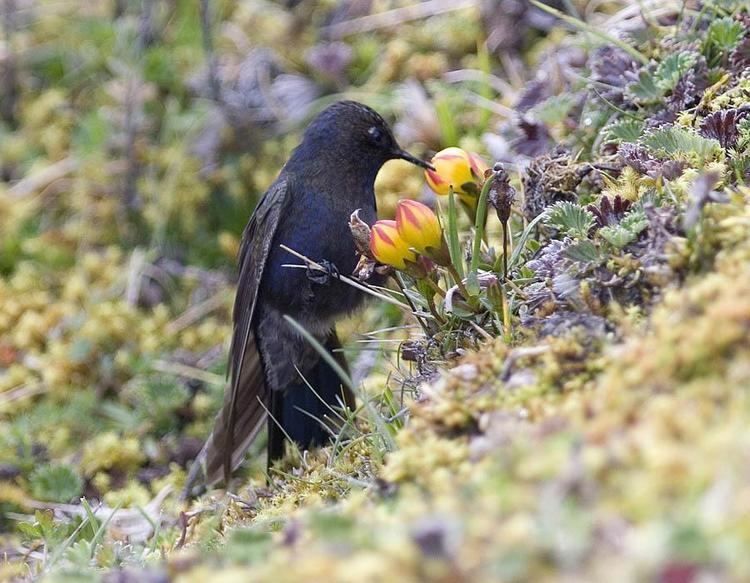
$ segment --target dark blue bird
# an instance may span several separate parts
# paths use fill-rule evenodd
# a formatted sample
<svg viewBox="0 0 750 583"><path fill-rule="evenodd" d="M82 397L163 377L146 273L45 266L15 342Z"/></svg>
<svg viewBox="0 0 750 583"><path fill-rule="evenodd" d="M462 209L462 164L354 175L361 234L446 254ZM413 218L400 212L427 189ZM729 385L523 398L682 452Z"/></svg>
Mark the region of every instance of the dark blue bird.
<svg viewBox="0 0 750 583"><path fill-rule="evenodd" d="M385 161L402 158L426 169L431 166L400 148L383 118L368 106L352 101L339 101L321 112L306 129L303 139L255 209L244 232L239 256L239 278L233 316L234 322L229 365L231 383L211 434L190 473L188 488L203 468L206 486L229 478L268 417L268 464L283 455L286 435L304 449L327 442L331 432L318 421L330 417L330 407L354 406L354 397L316 350L283 317L288 315L298 322L345 366L334 326L336 320L355 309L362 301L363 293L335 278L337 273L350 274L356 266L357 256L348 224L351 213L361 208L360 217L370 225L376 220L375 177ZM284 267L301 262L279 246L284 245L327 267L329 273Z"/></svg>

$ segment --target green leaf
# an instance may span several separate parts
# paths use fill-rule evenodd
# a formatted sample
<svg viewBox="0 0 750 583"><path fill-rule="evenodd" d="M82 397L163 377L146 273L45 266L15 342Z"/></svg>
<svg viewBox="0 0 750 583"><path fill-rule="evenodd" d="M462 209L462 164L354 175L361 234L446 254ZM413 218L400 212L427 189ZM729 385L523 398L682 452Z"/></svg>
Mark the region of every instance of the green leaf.
<svg viewBox="0 0 750 583"><path fill-rule="evenodd" d="M600 236L613 246L619 249L635 241L641 232L647 228L648 222L644 212L640 207L627 213L617 225L607 226L602 228L597 232Z"/></svg>
<svg viewBox="0 0 750 583"><path fill-rule="evenodd" d="M624 118L610 124L604 130L606 137L606 141L613 142L636 142L642 135L644 128L644 121L632 118Z"/></svg>
<svg viewBox="0 0 750 583"><path fill-rule="evenodd" d="M614 225L612 226L606 226L601 228L598 232L600 236L614 247L619 249L624 247L628 244L635 240L634 235L619 225Z"/></svg>
<svg viewBox="0 0 750 583"><path fill-rule="evenodd" d="M645 69L641 69L638 74L638 80L627 86L627 91L643 103L654 103L660 101L663 96L664 92L659 86L655 77L652 73Z"/></svg>
<svg viewBox="0 0 750 583"><path fill-rule="evenodd" d="M91 534L90 538L94 537L99 527L99 522L95 515L94 511L85 497L81 498L81 504L85 511L88 522L89 529L91 530Z"/></svg>
<svg viewBox="0 0 750 583"><path fill-rule="evenodd" d="M651 152L660 157L667 157L680 160L687 160L699 165L722 158L723 150L717 140L703 137L686 128L673 126L673 127L659 129L644 135L640 141L641 144L648 148Z"/></svg>
<svg viewBox="0 0 750 583"><path fill-rule="evenodd" d="M714 49L720 52L730 52L740 41L745 35L745 30L741 23L730 16L726 16L712 21L708 29L704 46L707 52Z"/></svg>
<svg viewBox="0 0 750 583"><path fill-rule="evenodd" d="M585 263L598 263L602 258L599 248L592 241L585 239L575 243L567 248L564 252L565 257L574 261Z"/></svg>
<svg viewBox="0 0 750 583"><path fill-rule="evenodd" d="M465 283L465 286L468 292L472 296L476 296L480 294L481 288L479 282L477 273L474 270L467 275Z"/></svg>
<svg viewBox="0 0 750 583"><path fill-rule="evenodd" d="M31 474L30 479L31 491L34 497L40 500L61 503L66 503L77 497L82 493L83 483L81 476L71 467L58 464L49 464L38 468Z"/></svg>
<svg viewBox="0 0 750 583"><path fill-rule="evenodd" d="M37 524L26 522L20 522L16 524L16 528L22 535L26 541L33 541L41 538L42 534L40 529Z"/></svg>
<svg viewBox="0 0 750 583"><path fill-rule="evenodd" d="M112 126L111 120L103 113L100 108L90 112L77 124L73 134L73 146L85 156L96 154L101 155L105 148L107 141L115 131Z"/></svg>
<svg viewBox="0 0 750 583"><path fill-rule="evenodd" d="M529 113L537 120L547 125L557 124L565 120L576 102L575 96L564 93L563 94L552 96L533 107Z"/></svg>
<svg viewBox="0 0 750 583"><path fill-rule="evenodd" d="M104 521L100 523L100 524L91 540L91 557L92 559L99 544L101 544L107 528L110 522L114 517L116 513L120 508L122 504L118 503ZM93 511L89 514L93 516Z"/></svg>
<svg viewBox="0 0 750 583"><path fill-rule="evenodd" d="M658 86L662 90L662 94L673 89L686 72L690 70L695 64L698 58L697 54L693 52L680 52L678 53L673 53L664 58L658 66L654 75Z"/></svg>
<svg viewBox="0 0 750 583"><path fill-rule="evenodd" d="M382 394L382 405L385 411L390 418L389 426L393 428L394 431L403 427L404 420L398 416L400 409L401 408L390 387L386 387Z"/></svg>
<svg viewBox="0 0 750 583"><path fill-rule="evenodd" d="M594 224L595 219L592 213L580 206L574 203L566 201L560 201L547 209L545 223L549 226L558 230L563 234L569 236L582 239L587 238L588 233Z"/></svg>
<svg viewBox="0 0 750 583"><path fill-rule="evenodd" d="M648 220L644 211L640 208L636 208L627 213L621 220L620 225L627 230L635 235L639 234L648 227Z"/></svg>

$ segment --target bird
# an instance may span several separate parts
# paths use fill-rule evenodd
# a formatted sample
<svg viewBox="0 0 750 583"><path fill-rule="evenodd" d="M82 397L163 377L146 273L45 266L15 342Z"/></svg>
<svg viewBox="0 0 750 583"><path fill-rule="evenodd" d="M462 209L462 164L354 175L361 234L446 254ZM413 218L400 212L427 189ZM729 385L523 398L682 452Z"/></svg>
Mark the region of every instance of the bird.
<svg viewBox="0 0 750 583"><path fill-rule="evenodd" d="M433 167L400 147L385 119L374 110L358 101L342 100L329 105L309 123L300 142L255 208L244 230L240 246L238 284L233 310L233 324L228 366L229 383L212 431L190 469L185 494L202 475L204 489L223 480L228 489L231 475L266 423L268 428L267 465L284 456L285 441L290 439L303 450L327 443L332 431L320 422L329 415L332 407L355 407L355 397L326 359L284 316L294 319L347 370L335 328L336 321L355 310L363 301L364 293L340 280L338 273L352 273L359 258L349 228L349 217L358 208L360 218L370 225L378 218L374 184L379 170L389 160L402 159L429 170ZM296 260L282 245L318 263L325 270L289 268Z"/></svg>

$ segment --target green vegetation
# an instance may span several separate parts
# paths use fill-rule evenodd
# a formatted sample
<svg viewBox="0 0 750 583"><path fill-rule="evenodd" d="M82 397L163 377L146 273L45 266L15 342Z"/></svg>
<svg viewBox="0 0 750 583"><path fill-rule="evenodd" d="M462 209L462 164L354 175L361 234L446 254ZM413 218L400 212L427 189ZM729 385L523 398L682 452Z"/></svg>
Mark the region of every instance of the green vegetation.
<svg viewBox="0 0 750 583"><path fill-rule="evenodd" d="M0 580L96 581L114 574L137 582L166 575L178 581L310 580L523 581L561 578L681 581L750 579L750 481L746 471L750 442L750 12L741 1L552 3L504 2L482 12L474 4L384 2L365 10L357 3L203 2L204 15L193 2L71 2L3 3L0 71ZM245 221L314 113L342 95L365 101L393 119L401 144L427 156L453 145L503 165L486 176L485 188L436 198L422 176L406 163L388 163L377 180L381 216L392 218L398 199L414 198L438 208L452 268L442 264L429 281L402 273L388 303L376 300L341 326L361 403L332 446L301 456L291 451L266 484L261 442L251 453L230 497L219 490L185 503L177 495L222 398L237 246Z"/></svg>

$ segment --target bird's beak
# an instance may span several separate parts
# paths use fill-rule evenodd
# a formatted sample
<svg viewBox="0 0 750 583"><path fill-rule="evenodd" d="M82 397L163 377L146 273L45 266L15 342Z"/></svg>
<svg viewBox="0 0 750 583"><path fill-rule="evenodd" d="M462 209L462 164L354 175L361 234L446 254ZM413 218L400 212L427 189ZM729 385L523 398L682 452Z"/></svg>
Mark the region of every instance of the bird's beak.
<svg viewBox="0 0 750 583"><path fill-rule="evenodd" d="M435 168L428 162L422 160L416 157L408 152L404 150L396 150L394 157L405 160L409 162L427 170L435 171Z"/></svg>

